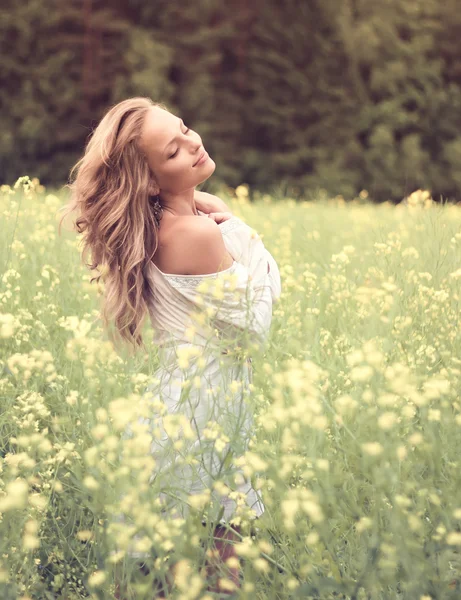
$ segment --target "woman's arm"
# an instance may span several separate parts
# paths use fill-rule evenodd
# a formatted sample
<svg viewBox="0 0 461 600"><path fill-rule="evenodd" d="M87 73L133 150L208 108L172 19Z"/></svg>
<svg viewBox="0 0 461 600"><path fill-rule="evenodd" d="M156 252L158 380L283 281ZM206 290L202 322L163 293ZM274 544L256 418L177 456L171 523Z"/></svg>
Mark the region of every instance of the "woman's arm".
<svg viewBox="0 0 461 600"><path fill-rule="evenodd" d="M222 199L214 195L205 192L194 190L194 198L197 208L203 212L208 214L212 212L231 212L231 210Z"/></svg>

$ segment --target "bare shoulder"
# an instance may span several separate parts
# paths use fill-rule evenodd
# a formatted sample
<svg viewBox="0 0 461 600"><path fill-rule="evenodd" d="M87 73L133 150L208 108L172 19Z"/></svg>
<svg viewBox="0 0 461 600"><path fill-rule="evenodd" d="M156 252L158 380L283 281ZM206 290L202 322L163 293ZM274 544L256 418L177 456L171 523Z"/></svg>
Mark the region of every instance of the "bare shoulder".
<svg viewBox="0 0 461 600"><path fill-rule="evenodd" d="M233 263L233 259L226 248L219 225L212 219L205 217L184 217L175 225L175 243L176 251L182 258L184 274L195 275L216 273L229 268Z"/></svg>

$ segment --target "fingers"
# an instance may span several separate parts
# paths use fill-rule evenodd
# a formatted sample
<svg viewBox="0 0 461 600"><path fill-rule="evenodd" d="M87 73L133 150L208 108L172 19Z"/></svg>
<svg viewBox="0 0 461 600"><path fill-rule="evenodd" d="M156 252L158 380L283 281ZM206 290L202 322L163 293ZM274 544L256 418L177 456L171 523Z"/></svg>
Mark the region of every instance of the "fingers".
<svg viewBox="0 0 461 600"><path fill-rule="evenodd" d="M227 220L233 216L230 212L212 212L208 214L208 218L209 217L214 219L216 223L220 223Z"/></svg>

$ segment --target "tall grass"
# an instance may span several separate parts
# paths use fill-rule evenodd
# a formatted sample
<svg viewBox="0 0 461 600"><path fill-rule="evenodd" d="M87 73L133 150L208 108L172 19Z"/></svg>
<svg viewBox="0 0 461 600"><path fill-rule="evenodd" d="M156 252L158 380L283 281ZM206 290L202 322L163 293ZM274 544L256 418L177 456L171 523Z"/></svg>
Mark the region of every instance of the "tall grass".
<svg viewBox="0 0 461 600"><path fill-rule="evenodd" d="M254 362L254 379L249 389L255 413L255 427L249 450L234 459L261 492L266 510L253 528L243 504L235 518L244 533L235 550L244 560L244 580L237 598L453 599L460 597L461 499L461 351L460 328L461 276L461 213L458 206L436 206L425 192L412 195L407 206L373 205L363 196L348 204L339 198L306 203L264 196L249 204L244 187L239 187L231 200L234 212L256 229L280 266L283 296L276 305L269 342ZM74 234L57 235L57 211L65 198L24 177L15 187L1 186L0 390L1 400L0 429L0 589L2 600L113 598L116 577L121 577L135 598L152 598L152 580L140 577L127 548L150 552L147 564L158 579L174 566L175 585L171 598L210 600L217 595L206 591L203 562L211 531L200 524L209 508L207 493L190 498L191 511L187 519L165 519L158 494L167 479L154 486L148 483L155 462L149 451L152 434L140 423L154 400L144 393L158 364L155 346L146 356L116 353L98 324L100 286L89 284L90 274L80 263ZM187 419L178 415L167 425L173 448L179 454L187 434ZM209 438L222 445L227 440L210 425ZM130 424L133 436L122 435ZM113 521L120 511L126 519Z"/></svg>

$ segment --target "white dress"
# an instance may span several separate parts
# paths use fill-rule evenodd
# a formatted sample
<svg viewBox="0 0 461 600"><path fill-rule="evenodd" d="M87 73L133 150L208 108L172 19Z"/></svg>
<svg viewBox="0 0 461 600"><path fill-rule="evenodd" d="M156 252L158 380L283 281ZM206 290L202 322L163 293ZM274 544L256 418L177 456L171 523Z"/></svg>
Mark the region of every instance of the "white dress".
<svg viewBox="0 0 461 600"><path fill-rule="evenodd" d="M227 522L233 517L238 503L240 514L246 510L249 519L258 517L265 511L261 498L241 469L232 464L232 458L243 454L248 447L253 422L249 384L252 380L251 358L246 360L231 353L236 347L249 342L263 345L267 340L272 318L272 305L281 295L280 273L276 262L266 248L257 232L235 215L219 224L226 248L234 260L232 266L217 273L191 276L164 273L152 262L149 274L154 292L149 307L149 313L154 332L154 342L159 350L159 367L145 393L158 398L165 404L169 415L180 412L188 418L195 435L183 440L184 445L179 451L172 446L177 437L170 438L164 428L163 418L157 413L147 420L152 432L157 430L151 446L156 466L149 482L160 481L159 495L169 515L186 517L189 511L188 495L200 493L207 488L211 490L212 505L208 513L212 522ZM214 421L222 434L222 445L216 444L212 434ZM219 493L212 487L216 478L226 483L225 491L232 492L231 497L221 489ZM194 316L204 312L211 318L202 325ZM192 455L196 460L194 465L181 459ZM188 350L195 351L188 359L184 358ZM184 387L185 380L191 382Z"/></svg>

